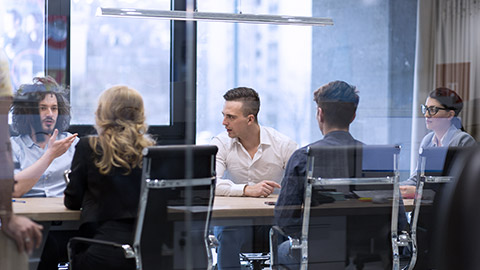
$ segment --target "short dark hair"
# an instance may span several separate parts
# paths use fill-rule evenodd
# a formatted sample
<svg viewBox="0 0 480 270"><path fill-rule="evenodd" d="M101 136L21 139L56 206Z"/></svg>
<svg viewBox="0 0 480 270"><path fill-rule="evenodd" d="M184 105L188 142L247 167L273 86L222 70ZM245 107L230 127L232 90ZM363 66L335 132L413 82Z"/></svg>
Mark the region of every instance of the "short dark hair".
<svg viewBox="0 0 480 270"><path fill-rule="evenodd" d="M255 116L255 121L258 122L257 116L260 109L260 99L258 93L254 89L246 87L239 87L228 90L223 96L226 101L241 101L243 105L242 107L244 116L247 116L251 114Z"/></svg>
<svg viewBox="0 0 480 270"><path fill-rule="evenodd" d="M343 81L334 81L322 86L314 92L314 100L317 104L317 106L323 110L325 120L329 125L340 128L347 128L352 121L359 103L359 99L358 92L355 87Z"/></svg>
<svg viewBox="0 0 480 270"><path fill-rule="evenodd" d="M37 131L41 130L41 126L39 112L39 104L49 93L56 96L58 108L58 117L56 123L55 128L62 132L68 129L70 121L70 105L66 97L68 93L68 88L65 88L58 85L52 77L48 76L46 77L35 77L33 80L33 84L22 84L16 92L14 98L11 110L12 114L12 125L14 130L20 134L26 134L30 135L32 132L32 127Z"/></svg>
<svg viewBox="0 0 480 270"><path fill-rule="evenodd" d="M459 95L454 91L448 88L444 87L439 87L429 93L429 97L434 99L436 100L443 106L447 109L452 110L455 112L455 116L459 116L457 115L462 111L463 107L463 101Z"/></svg>

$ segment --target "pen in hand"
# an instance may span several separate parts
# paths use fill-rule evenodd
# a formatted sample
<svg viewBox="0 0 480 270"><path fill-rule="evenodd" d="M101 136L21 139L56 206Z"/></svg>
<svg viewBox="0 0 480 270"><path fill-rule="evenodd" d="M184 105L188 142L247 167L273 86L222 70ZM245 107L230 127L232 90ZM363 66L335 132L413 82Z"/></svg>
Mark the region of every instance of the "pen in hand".
<svg viewBox="0 0 480 270"><path fill-rule="evenodd" d="M25 200L20 200L12 199L12 202L27 203L26 202Z"/></svg>

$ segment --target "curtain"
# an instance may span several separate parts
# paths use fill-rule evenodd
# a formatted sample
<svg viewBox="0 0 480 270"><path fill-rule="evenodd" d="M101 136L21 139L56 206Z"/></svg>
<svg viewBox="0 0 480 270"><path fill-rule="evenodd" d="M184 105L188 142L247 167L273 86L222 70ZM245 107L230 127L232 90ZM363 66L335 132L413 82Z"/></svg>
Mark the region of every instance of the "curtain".
<svg viewBox="0 0 480 270"><path fill-rule="evenodd" d="M480 137L480 48L480 0L418 0L416 55L415 64L412 133L411 169L415 167L419 143L427 132L422 115L419 110L420 104L424 103L428 93L437 87L444 86L456 91L464 101L464 109L460 115L464 128L478 141Z"/></svg>

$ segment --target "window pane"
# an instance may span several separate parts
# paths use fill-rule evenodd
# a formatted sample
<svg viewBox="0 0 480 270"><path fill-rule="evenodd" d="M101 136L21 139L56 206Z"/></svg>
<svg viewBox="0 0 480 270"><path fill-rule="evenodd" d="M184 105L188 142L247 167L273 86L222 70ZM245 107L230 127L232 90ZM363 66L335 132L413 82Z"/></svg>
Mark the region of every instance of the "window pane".
<svg viewBox="0 0 480 270"><path fill-rule="evenodd" d="M93 124L97 98L102 91L114 85L123 84L135 88L142 94L145 103L148 125L170 125L170 71L170 21L166 20L103 17L95 17L97 7L112 7L161 9L170 10L170 0L138 0L108 1L93 0L87 1L74 0L72 4L71 19L71 72L72 76L71 89L72 111L72 124Z"/></svg>
<svg viewBox="0 0 480 270"><path fill-rule="evenodd" d="M197 143L208 143L211 137L216 135L223 130L221 113L224 101L222 96L229 89L239 86L246 86L251 87L258 91L261 99L261 106L258 118L260 124L273 127L298 142L304 144L310 141L309 132L309 119L314 116L311 110L311 75L312 27L209 22L198 23L197 72L198 85L197 90ZM311 1L241 1L242 5L238 7L234 6L232 2L211 1L199 1L198 7L199 11L223 12L240 12L254 14L284 14L302 16L311 16Z"/></svg>
<svg viewBox="0 0 480 270"><path fill-rule="evenodd" d="M334 80L343 80L358 87L360 98L360 104L350 130L354 137L368 144L402 144L401 167L408 171L411 134L411 109L415 47L416 1L336 0L292 1L288 0L266 1L237 1L239 7L229 2L220 4L212 0L199 0L198 11L227 12L240 12L258 14L273 14L324 17L333 18L334 26L316 27L274 25L236 24L216 22L198 23L198 47L197 78L198 82L197 143L208 143L212 137L223 130L221 110L224 102L222 96L228 89L239 86L250 86L259 92L262 103L258 119L261 125L270 126L287 135L302 146L322 138L316 119L316 106L312 94L320 86Z"/></svg>
<svg viewBox="0 0 480 270"><path fill-rule="evenodd" d="M17 89L20 84L25 83L32 83L32 78L38 76L44 76L45 42L45 23L44 25L45 18L44 13L45 5L45 1L31 0L22 0L20 1L2 1L0 7L0 48L3 48L10 61L11 76L14 89Z"/></svg>

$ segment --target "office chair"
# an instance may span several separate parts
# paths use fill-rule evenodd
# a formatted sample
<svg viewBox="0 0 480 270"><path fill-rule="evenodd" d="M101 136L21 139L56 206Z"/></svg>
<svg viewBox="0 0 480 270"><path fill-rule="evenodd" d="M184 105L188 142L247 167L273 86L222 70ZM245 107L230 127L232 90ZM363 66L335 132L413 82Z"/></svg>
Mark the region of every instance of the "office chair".
<svg viewBox="0 0 480 270"><path fill-rule="evenodd" d="M480 256L477 255L480 248L480 217L478 214L478 208L480 204L480 183L479 179L480 171L480 147L477 146L464 151L457 159L453 167L452 175L454 175L453 181L445 187L444 197L440 205L442 210L436 220L436 225L440 228L435 232L435 237L439 242L439 250L437 255L438 269L442 270L453 269L478 269L480 264Z"/></svg>
<svg viewBox="0 0 480 270"><path fill-rule="evenodd" d="M413 228L418 228L418 231L413 232L418 240L418 264L419 269L434 268L438 267L437 263L438 253L437 249L439 239L433 236L438 234L438 227L435 222L438 220L440 214L443 210L444 192L454 179L452 169L456 161L462 157L466 152L470 151L470 147L433 147L420 149L419 154L419 167L417 173L417 184L414 199L414 209L412 212L412 218L411 223ZM430 190L433 195L425 197L425 190ZM420 211L428 205L427 212Z"/></svg>
<svg viewBox="0 0 480 270"><path fill-rule="evenodd" d="M333 188L345 192L352 188L367 185L371 187L383 186L380 190L390 187L392 199L390 225L390 237L393 255L392 269L399 269L400 265L399 247L406 246L413 241L408 233L398 234L398 218L400 199L398 181L399 176L398 167L399 146L368 146L312 146L308 148L307 166L303 209L301 209L303 218L300 237L293 237L286 234L277 226L272 227L270 235L272 263L276 268L278 264L278 239L280 235L288 239L290 251L300 252L300 269L306 269L310 266L317 268L322 266L318 265L311 265L313 260L323 256L320 252L313 253L313 250L309 249L309 244L312 240L309 231L312 227L311 220L311 215L316 209L310 205L313 200L314 188L327 189ZM325 269L331 269L335 267L342 270L345 266L345 256L334 266L332 261ZM333 232L336 227L342 226L341 221L339 226L334 220L330 226ZM334 237L341 242L343 238Z"/></svg>
<svg viewBox="0 0 480 270"><path fill-rule="evenodd" d="M69 174L71 173L71 169L66 169L68 170L65 170L63 174L65 183L68 185L70 181Z"/></svg>
<svg viewBox="0 0 480 270"><path fill-rule="evenodd" d="M181 145L177 146L154 146L143 149L143 161L142 184L138 215L134 237L133 246L122 243L115 243L82 238L72 238L69 244L69 254L70 266L76 244L87 242L93 244L107 245L122 249L126 258L134 258L138 269L146 270L157 269L213 269L213 260L211 252L213 239L208 235L213 204L216 178L215 173L215 157L217 150L216 146Z"/></svg>

